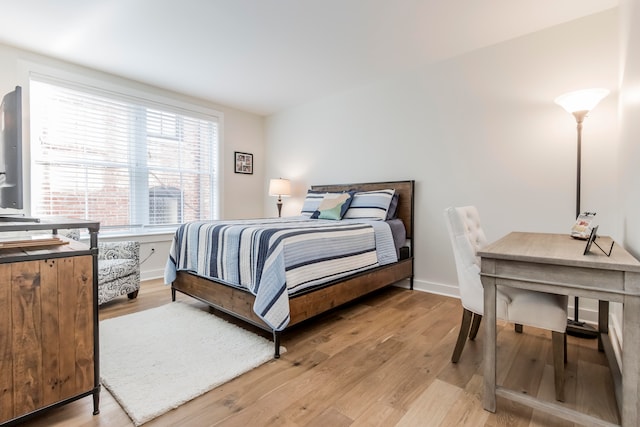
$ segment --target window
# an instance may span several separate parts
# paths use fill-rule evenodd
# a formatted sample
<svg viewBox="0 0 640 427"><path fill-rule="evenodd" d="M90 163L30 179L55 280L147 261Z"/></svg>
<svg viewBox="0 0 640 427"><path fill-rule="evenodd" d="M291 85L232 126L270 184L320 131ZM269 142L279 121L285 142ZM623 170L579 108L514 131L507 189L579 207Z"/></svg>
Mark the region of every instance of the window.
<svg viewBox="0 0 640 427"><path fill-rule="evenodd" d="M139 227L163 227L193 220L216 218L218 198L218 118L127 96L41 77L30 76L32 214L36 216L61 216L101 221L101 228L129 229Z"/></svg>

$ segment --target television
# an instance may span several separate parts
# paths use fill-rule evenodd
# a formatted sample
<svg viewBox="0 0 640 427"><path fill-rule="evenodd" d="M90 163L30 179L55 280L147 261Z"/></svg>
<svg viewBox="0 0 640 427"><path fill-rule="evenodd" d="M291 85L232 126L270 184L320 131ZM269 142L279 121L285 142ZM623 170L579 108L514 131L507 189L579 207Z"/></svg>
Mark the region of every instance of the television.
<svg viewBox="0 0 640 427"><path fill-rule="evenodd" d="M16 86L15 90L5 95L0 106L0 208L23 210L22 148L22 90L20 86ZM36 219L25 217L20 214L12 215L1 213L0 221L37 221Z"/></svg>

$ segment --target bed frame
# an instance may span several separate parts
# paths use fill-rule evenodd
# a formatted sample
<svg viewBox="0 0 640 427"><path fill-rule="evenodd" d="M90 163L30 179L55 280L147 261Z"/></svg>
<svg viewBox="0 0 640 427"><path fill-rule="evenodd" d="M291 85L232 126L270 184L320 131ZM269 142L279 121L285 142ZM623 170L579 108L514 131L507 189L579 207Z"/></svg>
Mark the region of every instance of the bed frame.
<svg viewBox="0 0 640 427"><path fill-rule="evenodd" d="M398 262L382 266L333 281L308 291L290 297L290 321L287 328L297 324L374 291L408 278L413 290L414 263L413 249L414 245L410 246L401 250L401 258ZM214 308L273 333L275 348L274 358L279 358L280 332L273 330L260 319L253 311L254 295L248 291L223 284L211 279L203 278L184 271L178 271L176 279L171 285L173 302L177 291L199 300ZM314 185L311 190L331 192L349 190L367 191L394 188L399 194L397 217L403 220L406 230L407 240L413 243L414 229L414 180L385 182L333 185Z"/></svg>

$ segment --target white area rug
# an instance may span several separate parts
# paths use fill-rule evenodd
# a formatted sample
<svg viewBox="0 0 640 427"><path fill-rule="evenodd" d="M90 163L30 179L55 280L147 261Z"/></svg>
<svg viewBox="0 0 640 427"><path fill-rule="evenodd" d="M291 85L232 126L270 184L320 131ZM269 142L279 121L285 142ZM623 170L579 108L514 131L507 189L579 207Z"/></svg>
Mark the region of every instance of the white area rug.
<svg viewBox="0 0 640 427"><path fill-rule="evenodd" d="M272 359L274 350L273 342L245 330L204 311L180 302L173 302L157 308L106 320L100 322L100 368L102 384L111 392L136 425L140 425Z"/></svg>

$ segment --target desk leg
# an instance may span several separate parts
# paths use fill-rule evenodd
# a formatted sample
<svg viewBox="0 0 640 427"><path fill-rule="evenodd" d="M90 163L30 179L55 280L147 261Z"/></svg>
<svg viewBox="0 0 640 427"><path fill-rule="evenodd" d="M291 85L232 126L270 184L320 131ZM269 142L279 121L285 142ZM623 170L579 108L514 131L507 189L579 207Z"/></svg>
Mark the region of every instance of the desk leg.
<svg viewBox="0 0 640 427"><path fill-rule="evenodd" d="M640 399L637 398L640 391L640 357L637 346L640 341L640 297L634 296L625 296L624 300L623 315L623 344L624 348L622 352L622 406L621 415L623 427L638 426L640 409Z"/></svg>
<svg viewBox="0 0 640 427"><path fill-rule="evenodd" d="M495 278L482 276L482 281L484 288L484 315L485 323L484 325L486 337L484 347L484 381L483 404L485 410L492 412L496 412L496 282ZM485 271L485 265L487 262L483 259L483 271Z"/></svg>
<svg viewBox="0 0 640 427"><path fill-rule="evenodd" d="M602 334L608 334L609 328L609 301L599 300L598 317L598 350L603 353L604 347L602 341Z"/></svg>

